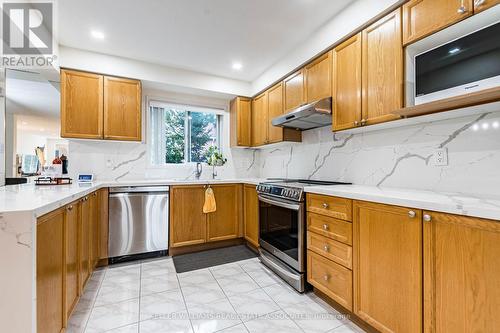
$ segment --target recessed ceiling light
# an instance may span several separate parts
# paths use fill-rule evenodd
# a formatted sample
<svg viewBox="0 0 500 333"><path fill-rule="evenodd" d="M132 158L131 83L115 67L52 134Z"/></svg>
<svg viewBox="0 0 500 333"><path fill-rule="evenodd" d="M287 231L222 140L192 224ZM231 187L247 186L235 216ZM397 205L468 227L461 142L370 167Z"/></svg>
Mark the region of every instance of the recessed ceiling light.
<svg viewBox="0 0 500 333"><path fill-rule="evenodd" d="M498 129L500 127L500 123L498 121L494 121L496 122L493 122L492 127L496 129Z"/></svg>
<svg viewBox="0 0 500 333"><path fill-rule="evenodd" d="M477 131L479 129L479 125L478 124L474 124L472 127L472 128L473 131Z"/></svg>
<svg viewBox="0 0 500 333"><path fill-rule="evenodd" d="M485 123L482 124L482 128L483 130L487 130L489 128L489 124L485 122Z"/></svg>
<svg viewBox="0 0 500 333"><path fill-rule="evenodd" d="M454 48L453 48L448 51L449 53L450 54L454 54L460 51L461 49L457 47L456 47Z"/></svg>
<svg viewBox="0 0 500 333"><path fill-rule="evenodd" d="M235 70L241 70L243 66L240 62L235 62L232 64L232 68Z"/></svg>
<svg viewBox="0 0 500 333"><path fill-rule="evenodd" d="M92 37L94 37L96 39L103 39L105 38L104 33L100 32L102 31L92 30L91 33Z"/></svg>

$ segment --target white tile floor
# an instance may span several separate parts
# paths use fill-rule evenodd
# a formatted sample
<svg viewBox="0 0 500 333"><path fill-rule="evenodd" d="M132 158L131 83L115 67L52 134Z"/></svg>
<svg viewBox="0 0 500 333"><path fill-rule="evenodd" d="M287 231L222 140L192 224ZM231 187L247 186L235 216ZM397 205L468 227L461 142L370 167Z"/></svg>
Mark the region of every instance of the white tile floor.
<svg viewBox="0 0 500 333"><path fill-rule="evenodd" d="M96 332L133 333L167 332L171 333L192 332L196 333L221 332L256 332L260 333L271 332L358 333L363 331L345 318L327 304L312 293L299 294L283 282L259 262L257 258L185 273L177 274L171 258L140 262L103 269L95 272L85 288L85 292L70 319L67 332L92 333Z"/></svg>

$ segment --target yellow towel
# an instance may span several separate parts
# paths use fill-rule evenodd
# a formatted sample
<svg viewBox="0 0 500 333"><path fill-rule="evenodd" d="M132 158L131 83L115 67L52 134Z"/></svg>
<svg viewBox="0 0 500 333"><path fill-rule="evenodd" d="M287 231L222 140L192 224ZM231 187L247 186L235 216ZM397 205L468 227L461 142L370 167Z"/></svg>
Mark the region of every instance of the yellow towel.
<svg viewBox="0 0 500 333"><path fill-rule="evenodd" d="M205 192L205 200L203 208L203 213L208 213L215 212L216 210L216 205L215 196L212 188L210 187L208 187Z"/></svg>

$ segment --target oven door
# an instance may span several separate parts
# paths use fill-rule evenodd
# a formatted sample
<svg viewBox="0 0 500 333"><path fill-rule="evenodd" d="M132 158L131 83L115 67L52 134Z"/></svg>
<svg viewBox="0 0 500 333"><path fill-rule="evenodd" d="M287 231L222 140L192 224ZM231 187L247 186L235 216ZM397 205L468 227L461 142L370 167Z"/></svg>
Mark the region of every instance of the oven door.
<svg viewBox="0 0 500 333"><path fill-rule="evenodd" d="M287 264L298 272L305 272L305 237L304 214L304 204L261 195L259 195L259 213L260 235L259 242L260 246Z"/></svg>

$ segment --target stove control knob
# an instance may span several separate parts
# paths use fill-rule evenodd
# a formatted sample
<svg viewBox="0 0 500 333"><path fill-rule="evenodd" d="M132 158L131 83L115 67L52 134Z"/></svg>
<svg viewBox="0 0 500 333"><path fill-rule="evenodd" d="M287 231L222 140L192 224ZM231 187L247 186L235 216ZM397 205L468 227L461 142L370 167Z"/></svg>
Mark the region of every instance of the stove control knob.
<svg viewBox="0 0 500 333"><path fill-rule="evenodd" d="M299 199L300 195L300 194L298 191L294 193L294 197L295 199Z"/></svg>

